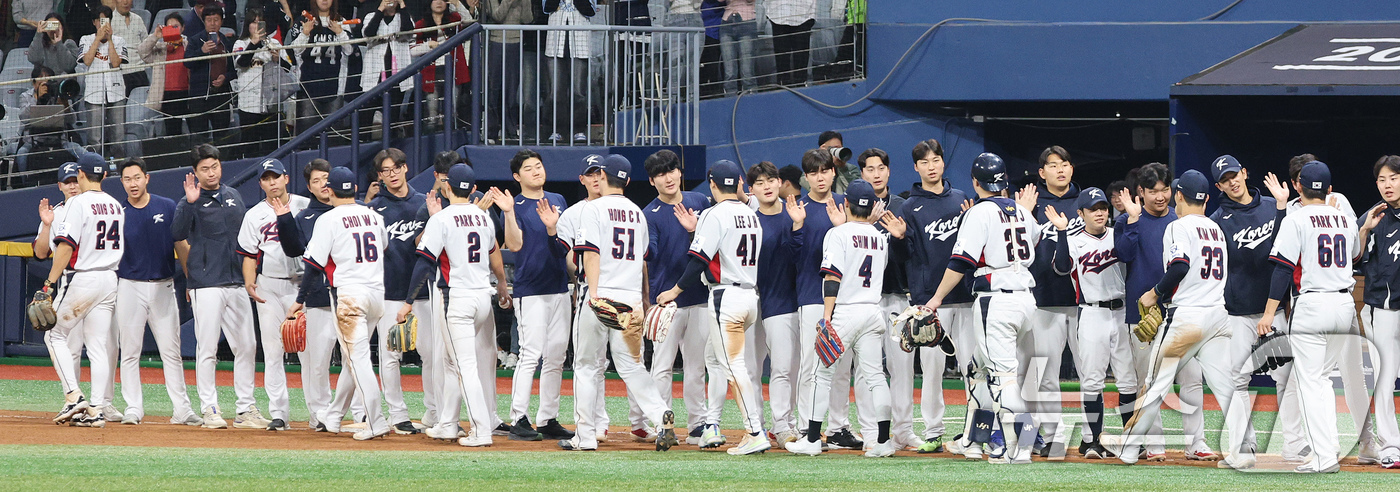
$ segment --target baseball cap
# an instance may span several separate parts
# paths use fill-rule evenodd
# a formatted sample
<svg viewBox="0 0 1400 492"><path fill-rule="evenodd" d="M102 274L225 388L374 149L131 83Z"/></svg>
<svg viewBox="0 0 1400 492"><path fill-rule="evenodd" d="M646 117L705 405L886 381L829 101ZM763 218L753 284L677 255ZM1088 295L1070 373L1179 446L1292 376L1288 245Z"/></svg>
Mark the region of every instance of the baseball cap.
<svg viewBox="0 0 1400 492"><path fill-rule="evenodd" d="M58 168L58 180L60 183L68 179L77 177L78 164L74 162L67 162Z"/></svg>
<svg viewBox="0 0 1400 492"><path fill-rule="evenodd" d="M1207 199L1210 184L1202 173L1194 169L1184 172L1173 184L1173 189L1180 192L1185 196L1197 201L1203 201Z"/></svg>
<svg viewBox="0 0 1400 492"><path fill-rule="evenodd" d="M279 176L287 174L284 165L280 160L273 158L267 158L260 162L259 166L262 170L262 174L272 172Z"/></svg>
<svg viewBox="0 0 1400 492"><path fill-rule="evenodd" d="M1076 201L1076 209L1089 209L1100 203L1108 204L1107 194L1099 188L1095 187L1090 187L1080 192Z"/></svg>
<svg viewBox="0 0 1400 492"><path fill-rule="evenodd" d="M603 169L603 156L598 154L591 154L583 158L582 163L582 171L580 172L580 176L589 174L595 170Z"/></svg>
<svg viewBox="0 0 1400 492"><path fill-rule="evenodd" d="M629 160L623 156L615 154L611 154L603 158L602 167L606 175L620 179L629 179L630 172L632 171L632 166Z"/></svg>
<svg viewBox="0 0 1400 492"><path fill-rule="evenodd" d="M1319 161L1312 161L1305 164L1300 171L1299 176L1299 180L1302 188L1306 189L1326 192L1331 186L1331 177L1330 170L1327 165Z"/></svg>
<svg viewBox="0 0 1400 492"><path fill-rule="evenodd" d="M708 171L708 179L718 185L727 186L735 186L739 184L743 177L743 172L737 164L729 160L719 160L712 165Z"/></svg>
<svg viewBox="0 0 1400 492"><path fill-rule="evenodd" d="M454 189L469 190L475 185L475 176L474 171L471 167L464 164L456 164L449 169L448 176L448 185Z"/></svg>
<svg viewBox="0 0 1400 492"><path fill-rule="evenodd" d="M107 162L98 154L88 152L79 156L77 163L77 168L92 177L101 177L105 176L108 166Z"/></svg>
<svg viewBox="0 0 1400 492"><path fill-rule="evenodd" d="M873 206L878 199L872 185L868 182L858 178L857 180L850 182L846 189L846 198L849 203L854 206Z"/></svg>
<svg viewBox="0 0 1400 492"><path fill-rule="evenodd" d="M344 191L353 190L355 185L356 177L355 173L351 170L342 166L338 166L331 169L329 174L328 185L332 191Z"/></svg>
<svg viewBox="0 0 1400 492"><path fill-rule="evenodd" d="M1222 155L1212 162L1211 168L1212 177L1216 183L1221 181L1222 177L1228 173L1241 171L1242 167L1237 159L1230 155Z"/></svg>

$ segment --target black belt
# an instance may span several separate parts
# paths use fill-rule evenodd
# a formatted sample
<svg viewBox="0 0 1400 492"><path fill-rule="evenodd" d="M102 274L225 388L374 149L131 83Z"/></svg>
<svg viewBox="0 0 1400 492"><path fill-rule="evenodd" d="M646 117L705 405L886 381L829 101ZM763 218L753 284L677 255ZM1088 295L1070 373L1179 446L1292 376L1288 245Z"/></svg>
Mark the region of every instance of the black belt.
<svg viewBox="0 0 1400 492"><path fill-rule="evenodd" d="M986 290L975 290L974 293L1001 293L1008 294L1020 292L1025 292L1023 291L1017 291L1005 289L990 289Z"/></svg>
<svg viewBox="0 0 1400 492"><path fill-rule="evenodd" d="M1340 289L1334 292L1337 293L1348 294L1352 293L1351 289ZM1314 293L1333 293L1333 291L1306 291L1301 294Z"/></svg>
<svg viewBox="0 0 1400 492"><path fill-rule="evenodd" d="M1087 306L1094 306L1102 308L1111 309L1115 310L1124 308L1125 304L1124 299L1114 299L1114 300L1083 303L1080 305Z"/></svg>
<svg viewBox="0 0 1400 492"><path fill-rule="evenodd" d="M749 289L753 289L756 287L752 284L733 282L725 283L717 285L720 287L729 287L729 286L742 288Z"/></svg>

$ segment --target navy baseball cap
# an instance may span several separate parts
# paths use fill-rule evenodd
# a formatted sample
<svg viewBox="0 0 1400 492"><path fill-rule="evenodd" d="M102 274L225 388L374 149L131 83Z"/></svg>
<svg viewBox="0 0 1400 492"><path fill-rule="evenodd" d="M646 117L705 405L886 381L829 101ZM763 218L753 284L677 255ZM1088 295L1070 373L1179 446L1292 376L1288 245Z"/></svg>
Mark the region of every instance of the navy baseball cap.
<svg viewBox="0 0 1400 492"><path fill-rule="evenodd" d="M268 158L263 160L259 163L259 167L262 169L262 175L271 172L279 176L286 175L287 173L284 165L280 160L273 158Z"/></svg>
<svg viewBox="0 0 1400 492"><path fill-rule="evenodd" d="M629 160L623 156L615 154L610 154L603 159L602 167L606 175L620 179L629 179L630 172L632 171L632 166Z"/></svg>
<svg viewBox="0 0 1400 492"><path fill-rule="evenodd" d="M1243 168L1237 159L1230 155L1222 155L1212 162L1211 168L1212 177L1217 184L1227 173L1238 172Z"/></svg>
<svg viewBox="0 0 1400 492"><path fill-rule="evenodd" d="M712 165L708 171L708 179L717 185L730 186L737 186L742 180L744 175L743 172L737 164L729 160L719 160Z"/></svg>
<svg viewBox="0 0 1400 492"><path fill-rule="evenodd" d="M580 173L581 176L590 174L594 171L603 169L603 164L604 156L597 154L591 154L583 158L582 163L582 169Z"/></svg>
<svg viewBox="0 0 1400 492"><path fill-rule="evenodd" d="M1090 187L1080 192L1076 201L1076 209L1090 209L1099 204L1109 204L1107 194L1099 188L1095 187Z"/></svg>
<svg viewBox="0 0 1400 492"><path fill-rule="evenodd" d="M1207 199L1209 191L1210 185L1203 173L1193 169L1185 172L1173 184L1173 189L1180 192L1187 197L1197 201L1203 201Z"/></svg>
<svg viewBox="0 0 1400 492"><path fill-rule="evenodd" d="M108 168L108 163L98 154L87 152L79 156L77 163L78 169L92 177L104 177Z"/></svg>
<svg viewBox="0 0 1400 492"><path fill-rule="evenodd" d="M78 164L74 162L67 162L58 168L58 180L60 183L72 178L77 178Z"/></svg>
<svg viewBox="0 0 1400 492"><path fill-rule="evenodd" d="M1327 192L1331 186L1331 177L1330 170L1327 165L1319 161L1312 161L1305 164L1300 171L1299 176L1299 180L1302 188L1305 189Z"/></svg>
<svg viewBox="0 0 1400 492"><path fill-rule="evenodd" d="M456 164L449 169L448 176L448 183L450 187L454 189L469 190L475 185L475 176L474 171L471 167L464 164Z"/></svg>
<svg viewBox="0 0 1400 492"><path fill-rule="evenodd" d="M870 183L862 179L858 179L849 183L846 190L845 196L848 202L854 206L873 206L879 199Z"/></svg>
<svg viewBox="0 0 1400 492"><path fill-rule="evenodd" d="M329 173L328 185L332 191L345 191L354 190L356 178L355 173L348 168L342 166L338 166L331 169Z"/></svg>

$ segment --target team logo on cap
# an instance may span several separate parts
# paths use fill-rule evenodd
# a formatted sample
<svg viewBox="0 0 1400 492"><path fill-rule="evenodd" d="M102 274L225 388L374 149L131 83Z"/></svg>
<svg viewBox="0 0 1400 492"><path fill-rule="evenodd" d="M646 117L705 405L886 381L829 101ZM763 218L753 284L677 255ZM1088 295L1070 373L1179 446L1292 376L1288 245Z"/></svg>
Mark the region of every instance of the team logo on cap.
<svg viewBox="0 0 1400 492"><path fill-rule="evenodd" d="M586 156L585 161L589 164L597 164L602 157L596 154Z"/></svg>
<svg viewBox="0 0 1400 492"><path fill-rule="evenodd" d="M263 162L262 166L264 170L268 170L272 169L273 165L273 161L270 159Z"/></svg>
<svg viewBox="0 0 1400 492"><path fill-rule="evenodd" d="M726 186L734 185L734 179L732 178L725 178L723 181Z"/></svg>
<svg viewBox="0 0 1400 492"><path fill-rule="evenodd" d="M1315 182L1311 183L1311 188L1314 189L1321 189L1322 187L1322 183L1320 182Z"/></svg>
<svg viewBox="0 0 1400 492"><path fill-rule="evenodd" d="M94 165L92 168L92 172L96 174L100 174L104 172L105 172L104 167L102 166Z"/></svg>
<svg viewBox="0 0 1400 492"><path fill-rule="evenodd" d="M64 171L67 172L74 172L75 170L76 165L72 163L69 163L64 165Z"/></svg>
<svg viewBox="0 0 1400 492"><path fill-rule="evenodd" d="M470 188L470 184L468 182L464 181L460 183L459 182L458 188L461 189L468 189Z"/></svg>
<svg viewBox="0 0 1400 492"><path fill-rule="evenodd" d="M1002 181L1006 179L1004 173L998 173L993 176L993 181Z"/></svg>
<svg viewBox="0 0 1400 492"><path fill-rule="evenodd" d="M627 171L618 171L617 173L617 177L621 179L626 179L627 177Z"/></svg>
<svg viewBox="0 0 1400 492"><path fill-rule="evenodd" d="M1089 194L1090 198L1098 198L1102 195L1098 189L1091 189L1090 191L1089 189Z"/></svg>
<svg viewBox="0 0 1400 492"><path fill-rule="evenodd" d="M1226 162L1226 159L1223 157L1217 159L1215 163L1215 167L1224 169L1223 168L1227 166Z"/></svg>
<svg viewBox="0 0 1400 492"><path fill-rule="evenodd" d="M351 189L352 185L351 183L344 183L340 186L342 190L347 190Z"/></svg>
<svg viewBox="0 0 1400 492"><path fill-rule="evenodd" d="M867 206L869 202L869 199L863 198L858 200L858 205L861 206Z"/></svg>
<svg viewBox="0 0 1400 492"><path fill-rule="evenodd" d="M1204 193L1197 193L1196 195L1196 199L1199 200L1203 200L1206 198L1206 194Z"/></svg>

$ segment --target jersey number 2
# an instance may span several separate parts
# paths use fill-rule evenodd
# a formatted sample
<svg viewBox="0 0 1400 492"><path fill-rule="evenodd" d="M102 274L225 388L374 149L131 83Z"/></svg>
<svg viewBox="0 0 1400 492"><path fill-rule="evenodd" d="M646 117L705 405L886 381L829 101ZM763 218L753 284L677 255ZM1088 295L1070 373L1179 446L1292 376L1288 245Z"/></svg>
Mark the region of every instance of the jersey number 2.
<svg viewBox="0 0 1400 492"><path fill-rule="evenodd" d="M356 263L372 262L371 263L377 262L379 256L377 247L375 244L375 235L370 232L364 233L352 233L352 238L356 247Z"/></svg>
<svg viewBox="0 0 1400 492"><path fill-rule="evenodd" d="M740 259L740 266L749 267L756 266L758 257L757 234L743 234L740 238L735 255Z"/></svg>
<svg viewBox="0 0 1400 492"><path fill-rule="evenodd" d="M96 222L96 239L94 249L99 250L107 249L107 243L110 242L112 250L121 250L120 224L119 220L110 221L110 227L108 221L100 221Z"/></svg>

